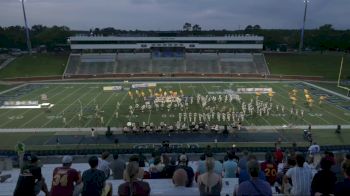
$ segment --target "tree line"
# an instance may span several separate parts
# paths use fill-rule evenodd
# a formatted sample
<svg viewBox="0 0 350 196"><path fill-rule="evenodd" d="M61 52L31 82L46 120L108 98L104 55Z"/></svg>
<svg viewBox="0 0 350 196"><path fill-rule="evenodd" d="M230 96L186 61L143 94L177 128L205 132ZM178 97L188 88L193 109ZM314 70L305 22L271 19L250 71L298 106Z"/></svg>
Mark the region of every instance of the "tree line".
<svg viewBox="0 0 350 196"><path fill-rule="evenodd" d="M257 25L248 25L245 29L232 31L224 29L218 30L203 30L200 25L196 24L184 23L182 30L165 32L154 31L126 30L116 29L112 27L102 28L95 28L88 31L74 31L65 26L55 26L49 27L41 25L35 25L30 28L30 35L33 48L34 47L45 45L49 51L60 45L64 45L68 46L67 39L70 36L78 34L83 34L93 36L106 36L110 35L127 36L202 36L206 35L214 36L235 35L239 34L244 35L248 34L264 36L264 46L266 50L293 50L298 49L300 38L300 30L292 29L264 29ZM326 24L316 29L311 29L305 30L305 36L304 43L305 49L320 51L328 50L345 51L350 51L350 30L335 30L331 24ZM9 27L0 27L0 48L13 48L26 49L25 27L19 26L11 26Z"/></svg>

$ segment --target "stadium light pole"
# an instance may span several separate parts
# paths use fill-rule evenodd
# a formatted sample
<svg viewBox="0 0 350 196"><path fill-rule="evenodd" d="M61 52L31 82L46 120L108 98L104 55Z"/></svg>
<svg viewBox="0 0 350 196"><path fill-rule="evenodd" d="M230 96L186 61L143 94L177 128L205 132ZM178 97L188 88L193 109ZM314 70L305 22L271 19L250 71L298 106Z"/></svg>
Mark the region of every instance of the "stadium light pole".
<svg viewBox="0 0 350 196"><path fill-rule="evenodd" d="M306 21L307 11L309 0L304 0L305 6L304 12L303 23L301 31L301 34L299 48L299 52L302 52L304 45L303 47L304 43L304 33L305 25Z"/></svg>
<svg viewBox="0 0 350 196"><path fill-rule="evenodd" d="M24 2L24 0L21 0L23 13L25 25L26 33L26 41L28 49L29 55L33 54L32 53L32 50L30 38L28 25L27 20L25 9Z"/></svg>

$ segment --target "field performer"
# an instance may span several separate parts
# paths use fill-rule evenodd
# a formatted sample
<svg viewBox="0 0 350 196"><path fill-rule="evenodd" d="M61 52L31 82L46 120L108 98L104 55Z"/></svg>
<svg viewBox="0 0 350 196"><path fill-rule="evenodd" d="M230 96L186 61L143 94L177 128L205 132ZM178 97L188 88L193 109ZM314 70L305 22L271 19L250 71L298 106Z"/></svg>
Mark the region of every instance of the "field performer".
<svg viewBox="0 0 350 196"><path fill-rule="evenodd" d="M118 112L115 112L115 118L118 118L119 114Z"/></svg>

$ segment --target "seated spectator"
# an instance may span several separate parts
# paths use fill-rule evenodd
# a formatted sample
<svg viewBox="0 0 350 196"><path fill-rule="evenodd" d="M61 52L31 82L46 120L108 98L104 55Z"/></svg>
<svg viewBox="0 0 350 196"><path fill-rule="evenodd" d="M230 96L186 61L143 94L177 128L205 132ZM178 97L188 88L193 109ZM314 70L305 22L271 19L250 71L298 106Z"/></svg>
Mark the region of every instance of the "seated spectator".
<svg viewBox="0 0 350 196"><path fill-rule="evenodd" d="M310 189L311 185L312 175L310 168L304 166L305 160L304 156L299 154L296 157L297 166L289 169L284 177L284 183L289 183L289 177L292 181L293 185L291 189L291 194L294 195L310 195Z"/></svg>
<svg viewBox="0 0 350 196"><path fill-rule="evenodd" d="M206 158L208 158L212 157L214 160L214 164L215 162L214 167L214 172L220 176L222 176L223 170L223 166L221 162L217 160L215 160L213 153L210 152L206 154Z"/></svg>
<svg viewBox="0 0 350 196"><path fill-rule="evenodd" d="M72 168L71 167L73 159L71 156L64 156L62 160L62 167L58 167L54 169L53 174L53 179L51 189L51 196L72 196L74 191L76 185L76 192L81 192L81 188L83 187L80 186L81 180L81 173L76 170Z"/></svg>
<svg viewBox="0 0 350 196"><path fill-rule="evenodd" d="M14 193L14 196L33 196L37 195L42 191L44 192L46 196L48 196L49 192L44 177L42 176L40 162L37 156L32 154L25 154L23 158L23 166L21 169L19 176Z"/></svg>
<svg viewBox="0 0 350 196"><path fill-rule="evenodd" d="M114 154L113 157L114 160L113 160L109 166L112 171L113 177L113 179L123 179L123 172L125 168L125 162L124 162L117 158L119 157L118 154Z"/></svg>
<svg viewBox="0 0 350 196"><path fill-rule="evenodd" d="M173 184L176 186L170 190L168 190L171 195L190 195L198 195L198 191L194 190L196 189L188 188L186 186L188 177L186 171L183 169L179 169L175 171L173 176L172 178Z"/></svg>
<svg viewBox="0 0 350 196"><path fill-rule="evenodd" d="M110 175L110 166L109 168L110 163L107 160L110 154L108 153L110 152L103 152L100 159L99 157L98 160L98 164L97 169L98 169L104 172L106 177L106 179L108 179Z"/></svg>
<svg viewBox="0 0 350 196"><path fill-rule="evenodd" d="M244 152L243 150L243 155L241 159L239 160L238 164L238 168L241 169L246 169L246 167L247 165L249 152L245 150Z"/></svg>
<svg viewBox="0 0 350 196"><path fill-rule="evenodd" d="M223 163L224 177L227 178L235 178L236 176L238 166L237 165L236 161L234 161L234 156L230 151L228 154L228 160Z"/></svg>
<svg viewBox="0 0 350 196"><path fill-rule="evenodd" d="M186 187L191 187L193 182L194 174L194 172L191 166L190 168L188 165L188 160L186 155L182 154L179 158L179 160L178 167L177 165L175 172L178 169L184 169L186 171L188 180L187 181Z"/></svg>
<svg viewBox="0 0 350 196"><path fill-rule="evenodd" d="M165 166L164 165L161 161L161 156L160 158L159 156L154 159L154 163L150 165L149 171L151 176L151 179L157 179L161 178L161 173L163 170Z"/></svg>
<svg viewBox="0 0 350 196"><path fill-rule="evenodd" d="M266 179L270 184L272 186L276 182L277 174L277 166L274 161L272 153L268 152L265 155L265 161L260 164L261 168L261 170L265 173Z"/></svg>
<svg viewBox="0 0 350 196"><path fill-rule="evenodd" d="M206 156L207 155L204 154L200 155L200 161L199 159L197 168L196 175L198 174L198 175L202 174L206 172L205 162Z"/></svg>
<svg viewBox="0 0 350 196"><path fill-rule="evenodd" d="M126 167L125 174L125 180L126 182L118 186L118 195L121 196L146 196L150 195L150 191L151 191L149 184L138 179L139 169L139 161L130 161Z"/></svg>
<svg viewBox="0 0 350 196"><path fill-rule="evenodd" d="M111 184L107 183L106 182L106 176L104 172L98 169L97 168L99 160L96 156L89 157L89 161L90 169L87 170L83 172L82 179L83 185L82 196L99 196L112 195L112 188Z"/></svg>
<svg viewBox="0 0 350 196"><path fill-rule="evenodd" d="M269 183L259 178L259 174L260 168L259 163L255 160L250 160L247 165L247 168L249 172L251 179L241 183L238 188L237 193L238 196L245 195L263 195L268 196L272 195L271 187L270 187Z"/></svg>
<svg viewBox="0 0 350 196"><path fill-rule="evenodd" d="M207 172L203 174L200 175L197 180L198 182L198 184L200 195L220 195L220 194L222 187L222 179L220 175L216 174L214 170L215 166L215 159L212 157L207 157L206 160L206 168Z"/></svg>
<svg viewBox="0 0 350 196"><path fill-rule="evenodd" d="M250 178L249 172L247 166L245 168L241 169L239 169L239 184L240 184L245 181L249 180ZM259 179L265 180L266 182L266 178L264 172L263 173L260 169L259 171L259 175L258 173ZM256 156L254 155L249 155L248 159L248 163L250 161L257 161Z"/></svg>
<svg viewBox="0 0 350 196"><path fill-rule="evenodd" d="M138 155L132 155L129 159L129 163L132 162L138 162L139 164L139 172L137 178L142 179L150 179L150 175L149 172L143 170L145 169L142 167L140 167L140 163L139 159L140 160ZM124 170L123 174L123 178L125 181L126 177L126 170Z"/></svg>
<svg viewBox="0 0 350 196"><path fill-rule="evenodd" d="M172 178L174 173L177 166L176 165L176 160L173 158L171 158L169 164L165 166L161 174L161 177L164 178ZM187 178L187 175L186 176Z"/></svg>
<svg viewBox="0 0 350 196"><path fill-rule="evenodd" d="M335 191L335 195L337 196L350 195L350 161L348 158L342 165L343 172L344 176L344 180L343 182L339 182L336 184Z"/></svg>
<svg viewBox="0 0 350 196"><path fill-rule="evenodd" d="M312 181L311 188L311 195L327 195L334 194L335 184L337 179L334 173L330 170L332 165L332 161L326 158L326 157L321 159L320 165L322 170L318 171L314 177Z"/></svg>

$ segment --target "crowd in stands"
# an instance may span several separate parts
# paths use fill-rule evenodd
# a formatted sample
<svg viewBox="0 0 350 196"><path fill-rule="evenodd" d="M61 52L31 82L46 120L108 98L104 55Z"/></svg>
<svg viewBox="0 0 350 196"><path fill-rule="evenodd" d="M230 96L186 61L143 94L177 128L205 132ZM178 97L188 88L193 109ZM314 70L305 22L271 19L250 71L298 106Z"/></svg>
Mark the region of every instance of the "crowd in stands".
<svg viewBox="0 0 350 196"><path fill-rule="evenodd" d="M148 161L145 156L141 154L131 156L127 162L120 160L117 154L113 154L113 160L109 161L110 154L106 152L102 153L101 157L91 156L88 161L90 168L82 173L71 167L74 159L70 156L64 156L62 160L62 166L54 169L52 182L46 182L42 175L40 162L37 156L30 154L24 156L24 162L14 192L14 196L35 196L41 191L47 195L56 196L71 196L75 195L90 196L108 196L113 194L113 184L106 181L110 179L122 180L125 182L116 187L118 195L124 196L139 195L150 195L151 191L150 184L142 179L172 179L173 187L169 192L178 195L220 195L223 187L223 178L238 178L239 183L234 189L233 195L272 195L272 192L289 195L310 195L314 196L325 195L350 195L350 154L337 153L314 151L304 154L290 150L283 151L277 146L275 152L266 152L264 161L257 160L256 156L244 150L242 157L237 156L234 149L228 150L223 161L216 159L210 148L200 156L200 160L196 161L197 166L195 170L189 164L189 157L184 153L174 157L164 153L154 153ZM51 183L51 190L48 189L47 183ZM198 190L187 187L198 187Z"/></svg>

